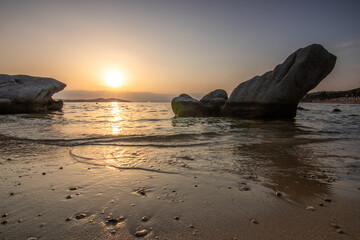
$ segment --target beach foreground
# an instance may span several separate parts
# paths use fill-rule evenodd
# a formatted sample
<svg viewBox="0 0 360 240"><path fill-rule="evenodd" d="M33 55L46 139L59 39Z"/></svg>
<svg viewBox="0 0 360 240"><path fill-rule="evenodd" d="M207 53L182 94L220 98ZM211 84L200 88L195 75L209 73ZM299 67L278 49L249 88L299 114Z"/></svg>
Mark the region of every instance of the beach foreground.
<svg viewBox="0 0 360 240"><path fill-rule="evenodd" d="M346 178L340 176L335 179L320 179L325 173L315 170L313 176L283 172L278 175L279 181L276 189L264 187L261 180L248 176L238 177L234 179L222 178L221 174L208 175L198 174L187 175L162 173L142 170L120 170L112 167L94 166L76 161L69 153L72 148L46 145L2 137L0 153L1 183L1 214L9 214L1 219L0 234L1 239L26 239L32 237L40 239L136 239L136 231L145 230L149 232L143 238L150 239L359 239L360 191L356 186L347 183ZM359 170L348 168L349 173ZM275 195L277 188L282 196ZM276 174L270 168L268 174ZM266 171L258 173L267 175Z"/></svg>

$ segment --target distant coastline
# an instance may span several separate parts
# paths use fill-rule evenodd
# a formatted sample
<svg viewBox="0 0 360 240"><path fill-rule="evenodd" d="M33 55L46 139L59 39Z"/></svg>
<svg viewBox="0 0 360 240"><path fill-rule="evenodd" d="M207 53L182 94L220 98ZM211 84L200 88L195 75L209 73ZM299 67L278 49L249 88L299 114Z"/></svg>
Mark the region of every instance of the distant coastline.
<svg viewBox="0 0 360 240"><path fill-rule="evenodd" d="M95 99L65 99L62 101L67 102L132 102L127 100L116 98L97 98Z"/></svg>
<svg viewBox="0 0 360 240"><path fill-rule="evenodd" d="M301 102L308 103L329 103L350 104L360 104L360 88L350 90L346 91L326 91L310 93L305 96L302 100Z"/></svg>

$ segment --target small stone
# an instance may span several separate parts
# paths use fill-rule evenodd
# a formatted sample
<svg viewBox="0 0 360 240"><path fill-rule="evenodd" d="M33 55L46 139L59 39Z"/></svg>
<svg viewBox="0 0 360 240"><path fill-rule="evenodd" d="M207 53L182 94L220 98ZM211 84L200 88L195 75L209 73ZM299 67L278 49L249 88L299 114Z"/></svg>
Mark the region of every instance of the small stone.
<svg viewBox="0 0 360 240"><path fill-rule="evenodd" d="M86 217L88 215L84 214L80 214L75 217L77 219L81 219Z"/></svg>
<svg viewBox="0 0 360 240"><path fill-rule="evenodd" d="M175 220L179 220L181 219L177 216L175 216L174 218Z"/></svg>
<svg viewBox="0 0 360 240"><path fill-rule="evenodd" d="M20 219L19 218L18 223L20 223L24 220Z"/></svg>
<svg viewBox="0 0 360 240"><path fill-rule="evenodd" d="M39 217L43 215L42 213L39 213L38 216Z"/></svg>
<svg viewBox="0 0 360 240"><path fill-rule="evenodd" d="M70 195L66 196L66 199L71 199L72 197L73 196Z"/></svg>
<svg viewBox="0 0 360 240"><path fill-rule="evenodd" d="M335 232L342 234L344 233L343 229L337 229L337 231Z"/></svg>
<svg viewBox="0 0 360 240"><path fill-rule="evenodd" d="M14 192L12 192L11 191L10 196L13 196L14 194Z"/></svg>
<svg viewBox="0 0 360 240"><path fill-rule="evenodd" d="M8 219L7 221L6 219L2 221L2 222L0 223L4 225L8 223Z"/></svg>
<svg viewBox="0 0 360 240"><path fill-rule="evenodd" d="M309 206L305 209L309 211L314 211L315 210L314 207L310 206Z"/></svg>
<svg viewBox="0 0 360 240"><path fill-rule="evenodd" d="M146 216L143 216L141 220L144 222L148 221L150 219Z"/></svg>
<svg viewBox="0 0 360 240"><path fill-rule="evenodd" d="M242 191L249 191L250 189L248 186L244 185L242 186L241 186L239 190Z"/></svg>
<svg viewBox="0 0 360 240"><path fill-rule="evenodd" d="M146 193L145 188L140 188L142 189L138 189L136 192L142 195L146 195Z"/></svg>
<svg viewBox="0 0 360 240"><path fill-rule="evenodd" d="M27 238L27 240L38 240L38 238L34 237L31 237Z"/></svg>
<svg viewBox="0 0 360 240"><path fill-rule="evenodd" d="M69 190L73 191L78 189L78 187L70 187Z"/></svg>
<svg viewBox="0 0 360 240"><path fill-rule="evenodd" d="M41 223L40 226L41 228L45 226L46 224L45 223Z"/></svg>
<svg viewBox="0 0 360 240"><path fill-rule="evenodd" d="M341 110L336 108L332 111L335 112L341 112Z"/></svg>
<svg viewBox="0 0 360 240"><path fill-rule="evenodd" d="M325 205L322 203L317 204L322 207Z"/></svg>
<svg viewBox="0 0 360 240"><path fill-rule="evenodd" d="M42 175L46 175L46 172L43 172Z"/></svg>
<svg viewBox="0 0 360 240"><path fill-rule="evenodd" d="M2 218L9 216L8 215L8 213L4 213L2 216Z"/></svg>
<svg viewBox="0 0 360 240"><path fill-rule="evenodd" d="M252 219L251 222L254 224L259 224L259 223L256 219Z"/></svg>
<svg viewBox="0 0 360 240"><path fill-rule="evenodd" d="M323 201L328 202L332 202L332 200L328 198L324 198Z"/></svg>
<svg viewBox="0 0 360 240"><path fill-rule="evenodd" d="M111 233L112 234L116 234L117 231L116 230L112 230Z"/></svg>
<svg viewBox="0 0 360 240"><path fill-rule="evenodd" d="M194 185L194 187L198 187L198 185Z"/></svg>
<svg viewBox="0 0 360 240"><path fill-rule="evenodd" d="M66 221L71 221L71 217L70 219L69 217L64 220Z"/></svg>
<svg viewBox="0 0 360 240"><path fill-rule="evenodd" d="M110 203L114 203L114 200L111 200Z"/></svg>
<svg viewBox="0 0 360 240"><path fill-rule="evenodd" d="M8 158L7 161L12 161L12 159L10 158Z"/></svg>
<svg viewBox="0 0 360 240"><path fill-rule="evenodd" d="M125 218L122 216L118 218L114 218L110 216L108 216L106 222L106 223L117 224L119 222L123 221Z"/></svg>
<svg viewBox="0 0 360 240"><path fill-rule="evenodd" d="M63 167L58 168L61 169L63 169Z"/></svg>
<svg viewBox="0 0 360 240"><path fill-rule="evenodd" d="M276 190L275 194L278 198L279 197L283 195L279 192L277 191Z"/></svg>
<svg viewBox="0 0 360 240"><path fill-rule="evenodd" d="M145 230L136 231L135 236L138 237L144 236L148 234L150 232L148 230L144 229Z"/></svg>
<svg viewBox="0 0 360 240"><path fill-rule="evenodd" d="M337 225L338 224L332 223L331 222L330 226L336 229L339 229L341 227Z"/></svg>
<svg viewBox="0 0 360 240"><path fill-rule="evenodd" d="M228 189L232 189L232 187L228 187Z"/></svg>
<svg viewBox="0 0 360 240"><path fill-rule="evenodd" d="M132 207L137 206L135 204L131 204Z"/></svg>
<svg viewBox="0 0 360 240"><path fill-rule="evenodd" d="M195 227L191 224L190 223L189 228L193 228Z"/></svg>

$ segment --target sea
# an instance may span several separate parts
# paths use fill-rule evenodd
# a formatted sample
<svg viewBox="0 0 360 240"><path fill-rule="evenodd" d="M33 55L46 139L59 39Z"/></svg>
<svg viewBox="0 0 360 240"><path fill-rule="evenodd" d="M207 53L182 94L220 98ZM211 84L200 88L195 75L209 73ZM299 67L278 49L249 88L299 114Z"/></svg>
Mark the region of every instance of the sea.
<svg viewBox="0 0 360 240"><path fill-rule="evenodd" d="M317 191L326 190L331 183L337 181L345 182L344 188L358 188L360 184L360 104L301 103L294 120L255 120L217 117L201 118L192 117L184 118L175 118L170 103L123 102L103 103L65 102L62 111L38 114L24 114L0 115L0 134L3 139L13 139L25 142L66 147L74 161L100 166L124 169L140 169L148 171L188 175L200 174L216 176L220 179L251 179L273 189L286 188L291 179L310 179L319 183Z"/></svg>

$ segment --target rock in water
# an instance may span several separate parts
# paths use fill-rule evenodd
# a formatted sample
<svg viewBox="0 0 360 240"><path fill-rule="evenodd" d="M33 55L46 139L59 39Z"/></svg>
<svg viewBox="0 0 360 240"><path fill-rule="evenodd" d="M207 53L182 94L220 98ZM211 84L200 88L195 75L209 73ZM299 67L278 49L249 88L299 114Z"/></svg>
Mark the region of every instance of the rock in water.
<svg viewBox="0 0 360 240"><path fill-rule="evenodd" d="M172 99L171 105L176 117L202 117L215 116L219 116L222 108L228 98L226 91L221 89L218 89L211 92L206 95L199 101L186 94L182 94L179 96Z"/></svg>
<svg viewBox="0 0 360 240"><path fill-rule="evenodd" d="M23 113L38 112L60 110L64 104L61 100L55 101L50 97L54 94L66 88L66 84L51 78L35 77L24 75L12 75L0 74L0 114L17 113Z"/></svg>
<svg viewBox="0 0 360 240"><path fill-rule="evenodd" d="M306 94L309 91L315 87L331 72L335 65L336 57L330 53L322 46L318 44L313 44L303 48L299 49L288 57L282 64L276 66L274 70L267 72L261 76L257 76L237 86L232 93L227 101L223 110L223 115L230 116L248 118L290 119L295 117L298 103Z"/></svg>

